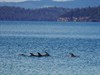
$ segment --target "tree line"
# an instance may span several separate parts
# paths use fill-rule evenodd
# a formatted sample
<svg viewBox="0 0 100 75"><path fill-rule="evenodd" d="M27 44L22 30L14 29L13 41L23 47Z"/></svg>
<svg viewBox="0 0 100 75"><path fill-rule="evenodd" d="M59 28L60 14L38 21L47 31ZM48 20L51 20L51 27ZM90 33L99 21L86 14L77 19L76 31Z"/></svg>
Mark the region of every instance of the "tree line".
<svg viewBox="0 0 100 75"><path fill-rule="evenodd" d="M46 8L34 9L28 9L17 7L2 6L1 8L0 6L0 21L57 21L57 19L61 17L63 18L68 17L68 18L77 17L89 17L91 19L95 20L100 21L100 6L96 7L79 8L71 9L59 7L50 7Z"/></svg>

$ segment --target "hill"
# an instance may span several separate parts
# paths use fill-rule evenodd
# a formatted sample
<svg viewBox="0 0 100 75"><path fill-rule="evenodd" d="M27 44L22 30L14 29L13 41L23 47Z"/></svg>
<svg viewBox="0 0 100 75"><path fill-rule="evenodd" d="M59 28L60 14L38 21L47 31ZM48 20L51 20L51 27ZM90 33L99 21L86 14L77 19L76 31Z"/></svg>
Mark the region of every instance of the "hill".
<svg viewBox="0 0 100 75"><path fill-rule="evenodd" d="M27 9L18 7L14 7L2 6L4 7L0 7L0 20L3 21L100 21L100 16L99 18L100 14L100 6L96 7L81 8L69 9L58 7L50 7L46 8L34 9Z"/></svg>
<svg viewBox="0 0 100 75"><path fill-rule="evenodd" d="M100 6L96 7L92 7L84 8L80 8L72 9L71 11L67 12L64 14L60 16L58 20L61 21L93 21L100 22Z"/></svg>

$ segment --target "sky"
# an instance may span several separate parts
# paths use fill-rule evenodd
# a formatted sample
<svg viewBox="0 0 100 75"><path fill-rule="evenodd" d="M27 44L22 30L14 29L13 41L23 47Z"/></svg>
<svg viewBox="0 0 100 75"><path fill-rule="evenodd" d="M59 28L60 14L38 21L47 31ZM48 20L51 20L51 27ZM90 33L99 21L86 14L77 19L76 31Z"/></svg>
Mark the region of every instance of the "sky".
<svg viewBox="0 0 100 75"><path fill-rule="evenodd" d="M46 0L0 0L0 2L46 1ZM65 1L72 1L72 0L51 0L51 1L56 1L56 2L65 2ZM47 0L48 1L48 0Z"/></svg>
<svg viewBox="0 0 100 75"><path fill-rule="evenodd" d="M0 2L17 2L30 1L51 1L58 2L62 2L75 1L90 1L94 2L95 1L100 2L100 0L0 0Z"/></svg>
<svg viewBox="0 0 100 75"><path fill-rule="evenodd" d="M79 8L91 6L100 6L100 0L0 0L0 6L15 6L29 8L36 8L47 7L51 7L55 6L59 7L72 8L77 8L78 7ZM33 1L31 2L29 4L29 1Z"/></svg>

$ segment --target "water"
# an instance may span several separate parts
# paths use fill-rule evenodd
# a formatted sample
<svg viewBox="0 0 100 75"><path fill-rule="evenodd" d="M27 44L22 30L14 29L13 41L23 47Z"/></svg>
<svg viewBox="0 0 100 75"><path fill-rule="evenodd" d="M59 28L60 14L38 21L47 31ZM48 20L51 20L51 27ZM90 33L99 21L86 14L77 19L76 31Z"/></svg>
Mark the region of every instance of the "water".
<svg viewBox="0 0 100 75"><path fill-rule="evenodd" d="M99 21L98 23L87 22L89 23L81 22L82 23L76 22L67 22L69 23L63 22L20 22L22 21L18 22L17 21L13 22L9 21L11 22L0 22L0 75L100 75L100 25ZM46 51L52 56L48 57L40 57L42 58L36 57L30 57L24 56L26 57L20 56L18 55L21 53L25 53L23 54L29 55L30 52L34 52L32 53L37 54L37 52L44 54L45 50ZM78 58L72 58L68 57L68 54L71 52L79 56Z"/></svg>

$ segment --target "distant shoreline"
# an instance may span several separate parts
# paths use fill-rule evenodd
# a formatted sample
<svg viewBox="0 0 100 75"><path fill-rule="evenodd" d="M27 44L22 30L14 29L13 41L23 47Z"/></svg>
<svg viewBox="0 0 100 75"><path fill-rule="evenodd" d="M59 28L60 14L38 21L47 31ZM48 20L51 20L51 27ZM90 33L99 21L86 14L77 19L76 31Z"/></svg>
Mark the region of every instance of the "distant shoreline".
<svg viewBox="0 0 100 75"><path fill-rule="evenodd" d="M19 20L21 21L15 20L2 20L4 21L0 20L0 22L13 22L11 21L16 22L63 22L61 23L70 22L68 23L72 22L76 22L74 23L81 22L88 22L86 23L91 22L95 22L93 23L98 22L100 22L100 21L25 21L21 20L23 21Z"/></svg>
<svg viewBox="0 0 100 75"><path fill-rule="evenodd" d="M100 16L99 18L100 14L100 6L96 7L79 8L70 9L70 8L55 7L51 7L38 9L28 9L17 7L1 6L0 7L0 21L50 21L65 22L100 22Z"/></svg>

